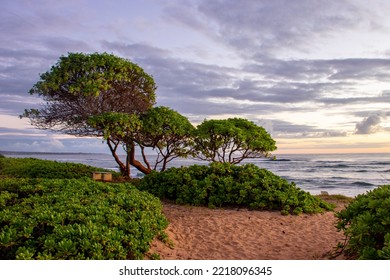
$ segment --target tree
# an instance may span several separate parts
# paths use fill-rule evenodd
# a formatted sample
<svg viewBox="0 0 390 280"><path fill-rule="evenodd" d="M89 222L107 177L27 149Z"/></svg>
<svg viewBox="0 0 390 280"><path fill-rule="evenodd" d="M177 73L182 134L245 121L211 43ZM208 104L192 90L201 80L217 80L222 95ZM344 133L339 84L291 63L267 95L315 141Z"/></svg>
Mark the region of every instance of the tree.
<svg viewBox="0 0 390 280"><path fill-rule="evenodd" d="M48 71L40 76L40 80L30 89L30 94L36 94L42 97L45 102L39 109L26 110L22 116L30 119L31 124L40 129L49 129L76 136L103 136L102 131L90 125L88 121L91 117L113 112L118 113L139 115L151 108L155 102L155 94L156 86L152 77L144 72L142 68L126 59L120 58L112 54L102 53L85 54L81 53L69 53L68 56L61 56L56 64ZM116 153L116 139L110 139L107 143L115 158L119 158Z"/></svg>
<svg viewBox="0 0 390 280"><path fill-rule="evenodd" d="M214 162L227 162L233 164L238 164L243 160L249 158L256 158L267 157L269 152L276 150L275 142L263 127L258 126L249 120L238 118L232 118L224 120L206 120L198 126L195 133L193 151L196 158L203 160Z"/></svg>
<svg viewBox="0 0 390 280"><path fill-rule="evenodd" d="M147 113L141 116L142 124L142 130L137 141L143 153L145 147L151 148L157 152L157 157L154 166L152 167L146 162L149 169L155 170L160 169L161 171L165 170L169 162L178 157L187 157L191 151L190 149L194 128L187 118L172 109L165 107L155 107L148 110Z"/></svg>
<svg viewBox="0 0 390 280"><path fill-rule="evenodd" d="M105 112L142 113L151 107L155 102L155 94L156 86L152 77L145 73L141 67L125 59L106 53L98 54L69 53L68 56L61 56L56 64L47 72L41 75L39 80L30 91L30 94L38 94L46 103L38 109L25 110L24 116L29 117L32 124L38 128L54 130L77 136L96 135L96 131L91 129L86 122L90 116L101 114Z"/></svg>
<svg viewBox="0 0 390 280"><path fill-rule="evenodd" d="M165 170L169 162L178 157L186 157L190 152L190 145L194 128L188 119L173 110L166 107L153 107L143 114L138 116L121 113L106 113L98 116L94 116L89 119L89 125L100 131L106 140L112 151L115 151L119 145L123 146L126 153L126 164L120 163L119 165L123 173L128 173L131 164L144 174L148 174L153 170ZM156 156L153 164L150 159L151 153L147 154L147 150L154 151ZM141 153L142 161L137 160L136 155L137 150ZM116 158L117 162L120 160Z"/></svg>
<svg viewBox="0 0 390 280"><path fill-rule="evenodd" d="M139 118L136 114L130 114L114 112L108 112L95 116L91 116L88 120L88 125L95 129L106 141L115 160L116 161L123 176L130 177L130 167L135 161L135 146L134 141L137 133L140 131L142 124ZM121 160L117 152L118 147L122 147L126 155L126 161L124 162Z"/></svg>

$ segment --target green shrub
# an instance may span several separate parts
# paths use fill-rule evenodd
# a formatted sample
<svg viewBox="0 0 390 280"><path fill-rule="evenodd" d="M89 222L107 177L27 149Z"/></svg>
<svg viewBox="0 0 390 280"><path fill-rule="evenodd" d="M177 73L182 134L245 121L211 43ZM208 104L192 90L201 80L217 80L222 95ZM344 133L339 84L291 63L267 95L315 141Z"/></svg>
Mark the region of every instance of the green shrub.
<svg viewBox="0 0 390 280"><path fill-rule="evenodd" d="M390 259L390 185L385 185L368 192L365 194L359 195L343 210L336 214L338 221L337 228L343 231L346 237L346 244L339 244L347 257L355 259Z"/></svg>
<svg viewBox="0 0 390 280"><path fill-rule="evenodd" d="M2 179L0 185L0 259L142 259L154 237L159 235L167 225L167 221L162 213L162 206L159 200L148 193L142 192L129 184L110 184L92 181L91 179L67 179L63 180L41 179Z"/></svg>
<svg viewBox="0 0 390 280"><path fill-rule="evenodd" d="M103 169L82 164L66 162L61 162L31 158L0 158L0 175L16 178L36 178L59 179L71 179L76 178L91 177L93 171L108 171ZM114 172L114 177L119 175Z"/></svg>
<svg viewBox="0 0 390 280"><path fill-rule="evenodd" d="M332 209L331 205L323 201L296 187L294 183L290 183L269 171L259 168L252 164L239 166L235 165L218 163L213 163L208 166L193 165L188 167L172 168L160 173L153 172L142 179L139 186L140 190L146 190L155 195L163 199L174 200L178 204L203 205L213 208L224 206L242 206L255 209L280 210L282 214L316 213Z"/></svg>

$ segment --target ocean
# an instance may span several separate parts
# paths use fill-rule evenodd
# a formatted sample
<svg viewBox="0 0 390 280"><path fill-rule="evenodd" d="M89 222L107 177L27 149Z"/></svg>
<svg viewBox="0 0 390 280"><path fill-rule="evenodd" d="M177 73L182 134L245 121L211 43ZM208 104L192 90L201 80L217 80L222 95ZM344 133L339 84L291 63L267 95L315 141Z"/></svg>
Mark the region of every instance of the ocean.
<svg viewBox="0 0 390 280"><path fill-rule="evenodd" d="M250 160L245 161L245 163L252 163L262 168L267 169L290 182L294 182L300 188L313 194L318 194L322 191L326 191L330 194L340 194L353 197L359 194L365 193L381 185L390 184L390 153L384 154L303 154L277 155L275 160L262 159ZM51 160L55 160L61 162L72 162L85 164L117 171L118 169L113 157L109 154L79 153L46 153L12 152L0 152L7 157L16 157L20 158L29 157ZM177 159L171 163L171 167L187 166L191 164L206 164L208 163L189 159ZM133 167L132 176L142 176Z"/></svg>

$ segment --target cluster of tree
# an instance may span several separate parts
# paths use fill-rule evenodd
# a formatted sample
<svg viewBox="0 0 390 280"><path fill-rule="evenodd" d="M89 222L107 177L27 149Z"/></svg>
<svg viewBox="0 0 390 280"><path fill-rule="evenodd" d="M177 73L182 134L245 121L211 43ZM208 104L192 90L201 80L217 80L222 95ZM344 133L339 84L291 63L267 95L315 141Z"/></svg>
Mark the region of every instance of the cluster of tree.
<svg viewBox="0 0 390 280"><path fill-rule="evenodd" d="M276 149L275 142L265 129L245 119L237 118L222 120L206 120L195 128L186 117L167 107L154 107L156 86L153 78L140 67L128 60L106 53L85 54L81 53L69 53L68 56L61 56L56 64L48 71L40 76L40 80L30 89L30 94L38 94L45 102L39 109L27 109L22 116L30 119L32 125L41 129L49 129L72 135L101 137L105 140L123 175L130 176L130 167L133 166L146 175L153 170L165 170L169 162L178 157L190 157L215 162L227 162L236 164L247 158L257 158L267 156L269 152ZM126 155L126 160L122 161L118 153L118 147L122 148ZM154 150L157 155L151 163L149 150Z"/></svg>

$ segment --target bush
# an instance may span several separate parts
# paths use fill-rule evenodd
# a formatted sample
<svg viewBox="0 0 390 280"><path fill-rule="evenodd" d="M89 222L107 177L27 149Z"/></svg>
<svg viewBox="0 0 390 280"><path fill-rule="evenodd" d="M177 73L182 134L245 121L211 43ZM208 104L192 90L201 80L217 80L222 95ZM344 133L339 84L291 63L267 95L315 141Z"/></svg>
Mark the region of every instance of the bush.
<svg viewBox="0 0 390 280"><path fill-rule="evenodd" d="M16 178L36 178L59 179L74 179L86 177L91 178L93 171L108 171L103 169L76 163L65 162L61 162L31 158L0 158L0 175ZM114 171L114 176L119 176L115 173Z"/></svg>
<svg viewBox="0 0 390 280"><path fill-rule="evenodd" d="M259 168L252 164L238 166L225 163L213 163L208 166L204 166L194 165L189 167L171 168L161 173L153 172L142 179L139 186L140 190L146 190L162 199L168 199L180 204L200 205L204 205L212 208L224 206L243 206L252 209L280 210L282 214L316 213L332 209L331 205L323 201L296 187L294 183L290 183L269 171Z"/></svg>
<svg viewBox="0 0 390 280"><path fill-rule="evenodd" d="M154 237L160 234L167 225L167 221L163 215L160 201L152 195L140 191L128 184L110 184L92 181L91 179L67 179L63 180L35 179L2 179L0 185L0 259L142 259L144 255L149 249L149 245Z"/></svg>
<svg viewBox="0 0 390 280"><path fill-rule="evenodd" d="M368 192L365 194L359 195L343 210L336 214L338 220L337 229L344 231L346 238L346 244L338 244L347 257L354 259L390 259L390 185L385 185Z"/></svg>

